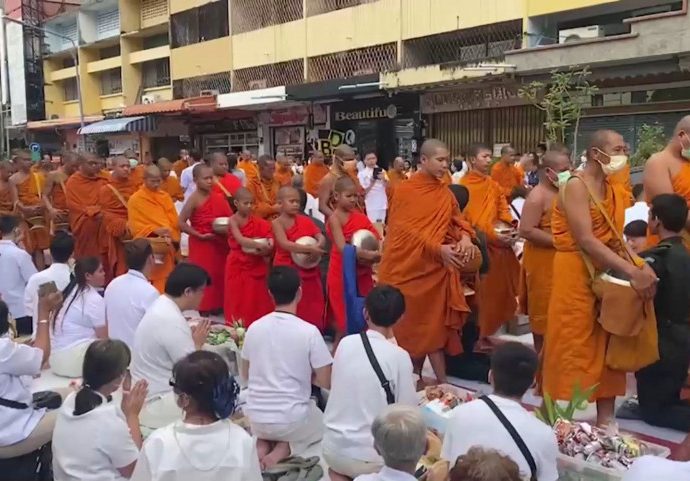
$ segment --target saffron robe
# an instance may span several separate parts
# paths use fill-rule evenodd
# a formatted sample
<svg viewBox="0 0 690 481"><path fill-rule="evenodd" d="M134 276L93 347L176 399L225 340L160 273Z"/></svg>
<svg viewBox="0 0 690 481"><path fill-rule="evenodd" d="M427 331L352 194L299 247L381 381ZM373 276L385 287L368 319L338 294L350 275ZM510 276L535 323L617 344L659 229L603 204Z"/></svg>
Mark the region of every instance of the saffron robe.
<svg viewBox="0 0 690 481"><path fill-rule="evenodd" d="M273 311L274 304L267 287L267 279L269 266L267 258L243 252L241 246L230 232L228 238L229 251L225 267L225 295L224 312L227 325L240 321L245 328L261 317ZM273 238L271 223L258 217L251 215L244 226L240 227L240 231L243 236L249 238Z"/></svg>
<svg viewBox="0 0 690 481"><path fill-rule="evenodd" d="M511 224L513 220L506 198L500 186L493 180L472 170L461 179L460 184L465 186L469 192L469 201L463 212L467 220L472 226L486 234L489 260L489 271L480 278L477 294L478 315L481 337L492 336L504 323L514 318L516 313L520 266L513 249L500 243L494 230L496 222L501 221Z"/></svg>
<svg viewBox="0 0 690 481"><path fill-rule="evenodd" d="M393 193L396 187L402 182L408 180L404 173L399 172L391 168L387 173L388 177L387 191L388 205L391 206Z"/></svg>
<svg viewBox="0 0 690 481"><path fill-rule="evenodd" d="M182 202L184 199L184 194L180 185L178 178L171 176L169 176L161 181L160 189L168 193L171 197L174 202Z"/></svg>
<svg viewBox="0 0 690 481"><path fill-rule="evenodd" d="M121 181L113 178L108 185L100 186L98 203L102 210L105 235L103 236L107 262L106 275L111 279L127 272L128 268L125 257L124 248L124 241L131 238L128 226L128 217L127 202L137 188L131 178ZM122 199L116 195L113 188L119 193Z"/></svg>
<svg viewBox="0 0 690 481"><path fill-rule="evenodd" d="M498 161L491 167L491 177L500 187L503 194L506 198L510 198L511 194L516 187L524 186L524 172L513 164L506 164L502 161Z"/></svg>
<svg viewBox="0 0 690 481"><path fill-rule="evenodd" d="M680 170L671 179L672 187L674 193L679 195L685 199L688 206L690 207L690 162L686 161L682 162ZM659 241L658 236L648 233L647 239L649 247L655 246ZM690 250L690 235L686 228L683 232L683 242L687 250ZM651 198L646 200L651 204Z"/></svg>
<svg viewBox="0 0 690 481"><path fill-rule="evenodd" d="M255 203L254 214L263 219L272 220L279 214L274 206L277 202L277 196L280 186L275 179L266 180L257 178L249 182L247 188L253 194Z"/></svg>
<svg viewBox="0 0 690 481"><path fill-rule="evenodd" d="M75 243L74 258L90 256L100 256L104 253L102 249L104 244L103 237L105 233L101 215L102 211L98 201L100 188L108 183L100 175L92 178L84 176L81 172L77 172L67 179L66 188L66 198L71 228Z"/></svg>
<svg viewBox="0 0 690 481"><path fill-rule="evenodd" d="M172 169L175 173L177 177L177 179L181 179L181 175L183 170L189 166L188 162L182 159L179 159L173 163Z"/></svg>
<svg viewBox="0 0 690 481"><path fill-rule="evenodd" d="M44 206L41 200L44 179L41 173L35 172L30 172L24 181L16 185L19 202L28 207ZM48 248L50 244L50 232L44 219L41 223L44 225L30 223L24 215L24 224L23 229L25 230L24 243L26 250L30 253L43 250ZM38 217L44 216L40 213Z"/></svg>
<svg viewBox="0 0 690 481"><path fill-rule="evenodd" d="M238 168L244 171L247 179L247 184L251 183L255 179L259 180L259 172L258 168L255 164L250 161L246 160L240 160L237 165L237 169Z"/></svg>
<svg viewBox="0 0 690 481"><path fill-rule="evenodd" d="M302 287L302 298L297 307L297 316L314 325L321 331L325 330L324 318L325 302L321 280L321 271L319 265L309 269L305 269L296 265L292 259L291 252L276 245L276 249L273 264L275 266L289 266L295 268L300 276ZM306 236L315 238L321 231L309 217L300 214L295 216L293 226L284 230L288 241L293 242L302 237Z"/></svg>
<svg viewBox="0 0 690 481"><path fill-rule="evenodd" d="M455 198L444 182L423 172L418 172L397 187L389 211L388 229L384 245L382 260L378 272L379 282L397 287L404 294L406 305L406 314L394 327L397 342L414 358L420 358L443 349L449 354L453 355L461 353L460 332L470 310L465 298L460 270L444 266L441 256L441 245L460 241L464 234L474 236L471 227L463 218Z"/></svg>
<svg viewBox="0 0 690 481"><path fill-rule="evenodd" d="M305 191L314 197L318 197L318 193L319 185L324 176L329 173L329 167L324 164L309 163L305 168L303 178Z"/></svg>
<svg viewBox="0 0 690 481"><path fill-rule="evenodd" d="M276 164L276 168L275 172L274 177L276 181L281 187L286 186L292 186L293 173L292 168Z"/></svg>
<svg viewBox="0 0 690 481"><path fill-rule="evenodd" d="M13 203L11 190L8 182L6 182L5 185L0 185L0 215L9 215L14 214L14 203Z"/></svg>

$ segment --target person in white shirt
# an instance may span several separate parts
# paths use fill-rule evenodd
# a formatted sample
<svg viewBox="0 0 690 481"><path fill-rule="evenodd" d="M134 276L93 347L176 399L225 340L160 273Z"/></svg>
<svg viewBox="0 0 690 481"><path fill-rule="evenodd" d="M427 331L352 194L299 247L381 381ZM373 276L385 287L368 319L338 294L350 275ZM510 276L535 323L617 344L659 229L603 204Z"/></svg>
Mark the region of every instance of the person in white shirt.
<svg viewBox="0 0 690 481"><path fill-rule="evenodd" d="M40 285L51 282L54 282L59 291L64 290L69 284L71 277L71 269L68 263L74 249L74 239L70 234L64 231L57 231L54 235L50 245L50 252L52 260L52 264L44 270L36 273L30 277L27 283L24 294L24 302L26 315L32 317L32 338L35 337L38 319L38 314L37 310L38 302L38 290Z"/></svg>
<svg viewBox="0 0 690 481"><path fill-rule="evenodd" d="M635 184L633 187L632 193L635 200L635 204L625 210L625 220L624 225L627 225L635 220L648 221L649 207L644 197L644 188L643 184Z"/></svg>
<svg viewBox="0 0 690 481"><path fill-rule="evenodd" d="M234 412L239 394L239 386L229 373L227 364L218 354L206 351L196 351L178 361L174 366L171 380L178 404L184 411L184 418L156 431L145 441L131 481L262 481L255 442L248 433L228 419Z"/></svg>
<svg viewBox="0 0 690 481"><path fill-rule="evenodd" d="M105 274L100 257L86 257L76 261L74 271L74 278L63 292L63 304L56 316L53 332L52 349L50 360L51 369L55 375L73 378L82 377L82 368L84 355L89 345L95 340L107 337L105 302L97 289L102 288L105 283Z"/></svg>
<svg viewBox="0 0 690 481"><path fill-rule="evenodd" d="M330 469L331 479L352 479L360 475L379 472L384 462L374 448L371 427L374 420L388 405L386 392L367 355L361 335L351 335L342 339L338 346L333 363L330 393L324 416L325 430L323 444L324 458ZM393 327L404 314L405 304L403 295L397 288L380 284L367 295L365 303L365 317L368 329L366 335L372 351L389 385L395 403L413 406L418 405L412 364L409 354L394 343Z"/></svg>
<svg viewBox="0 0 690 481"><path fill-rule="evenodd" d="M468 169L467 163L466 163L461 155L453 160L453 172L451 176L452 182L454 184L459 184L461 179L467 173Z"/></svg>
<svg viewBox="0 0 690 481"><path fill-rule="evenodd" d="M17 245L22 239L18 217L3 214L0 218L0 234L2 238L0 242L0 288L0 297L7 303L10 314L14 320L19 334L31 334L32 328L32 318L26 311L24 300L24 294L26 286L31 276L38 272L32 260L31 255Z"/></svg>
<svg viewBox="0 0 690 481"><path fill-rule="evenodd" d="M154 264L153 252L150 243L147 239L140 238L127 243L124 248L126 262L129 269L126 273L117 277L110 282L105 291L104 297L108 322L108 334L111 339L120 339L132 349L134 344L134 336L136 329L147 310L159 296L157 289L148 281L147 276Z"/></svg>
<svg viewBox="0 0 690 481"><path fill-rule="evenodd" d="M233 175L240 179L242 186L246 187L247 183L247 177L244 170L237 168L238 158L236 154L231 153L227 155L228 167L228 172ZM250 159L250 154L247 154L247 159Z"/></svg>
<svg viewBox="0 0 690 481"><path fill-rule="evenodd" d="M637 459L623 476L622 481L680 481L690 480L690 461L674 461L656 456L648 455Z"/></svg>
<svg viewBox="0 0 690 481"><path fill-rule="evenodd" d="M269 468L290 455L300 455L307 447L320 441L323 435L323 415L311 399L312 381L318 386L329 390L332 358L319 330L314 326L296 316L297 305L301 299L301 289L299 273L291 267L281 266L273 269L268 276L268 287L276 307L275 311L255 321L247 330L241 356L244 361L241 365L242 377L248 381L247 403L243 410L249 419L253 434L258 438L257 447L260 462L263 468Z"/></svg>
<svg viewBox="0 0 690 481"><path fill-rule="evenodd" d="M104 339L92 343L87 350L84 358L82 387L77 392L69 395L60 410L55 426L52 442L54 481L118 481L130 478L136 464L142 444L142 436L139 424L139 415L146 395L147 381L139 381L129 390L130 378L127 370L131 359L130 349L121 341ZM114 402L111 395L122 386L124 390L121 404Z"/></svg>
<svg viewBox="0 0 690 481"><path fill-rule="evenodd" d="M60 304L62 298L60 292L40 297L38 308L39 321L33 346L15 343L9 336L8 306L0 300L0 399L5 402L0 403L0 459L8 459L18 457L36 451L51 440L57 412L32 408L33 395L30 388L33 378L41 373L41 367L48 360L50 353L50 312ZM7 401L24 404L27 408L7 405Z"/></svg>
<svg viewBox="0 0 690 481"><path fill-rule="evenodd" d="M297 189L305 192L306 199L305 208L301 211L308 216L316 219L323 223L325 219L324 215L319 210L318 200L313 196L304 190L304 186L303 177L300 175L296 175L293 179L292 186Z"/></svg>
<svg viewBox="0 0 690 481"><path fill-rule="evenodd" d="M189 154L189 166L183 169L180 176L180 185L184 194L184 201L186 201L196 188L196 185L193 180L193 169L196 164L202 161L201 153L197 149L192 149Z"/></svg>
<svg viewBox="0 0 690 481"><path fill-rule="evenodd" d="M473 446L494 449L509 457L518 464L522 477L528 480L533 474L538 481L555 481L559 478L556 461L558 451L556 438L551 428L539 420L531 413L521 406L521 399L533 383L538 363L537 354L533 349L517 342L508 342L497 347L492 354L489 377L495 393L490 396L475 400L457 407L448 421L441 454L443 458L453 464L458 457L466 453ZM507 430L490 407L491 402L501 412L523 440L534 462L536 472L533 473L528 462Z"/></svg>
<svg viewBox="0 0 690 481"><path fill-rule="evenodd" d="M166 281L165 292L152 303L137 326L134 336L133 358L131 370L134 381L143 379L148 381L148 396L140 417L141 424L152 429L160 428L180 418L183 413L176 403L172 388L169 384L174 364L187 355L202 348L206 340L210 327L210 323L206 318L192 328L183 314L186 310L197 311L210 276L199 266L188 263L180 263L175 267Z"/></svg>
<svg viewBox="0 0 690 481"><path fill-rule="evenodd" d="M426 427L418 408L401 405L392 405L385 408L381 414L373 421L372 432L375 450L380 454L384 462L384 466L377 474L367 474L354 478L358 481L416 481L415 474L418 461L427 449Z"/></svg>
<svg viewBox="0 0 690 481"><path fill-rule="evenodd" d="M377 156L373 153L367 153L364 159L364 168L358 172L358 178L361 185L364 189L366 211L368 216L372 223L385 222L388 205L388 199L386 189L388 181L385 171L381 168L377 166Z"/></svg>

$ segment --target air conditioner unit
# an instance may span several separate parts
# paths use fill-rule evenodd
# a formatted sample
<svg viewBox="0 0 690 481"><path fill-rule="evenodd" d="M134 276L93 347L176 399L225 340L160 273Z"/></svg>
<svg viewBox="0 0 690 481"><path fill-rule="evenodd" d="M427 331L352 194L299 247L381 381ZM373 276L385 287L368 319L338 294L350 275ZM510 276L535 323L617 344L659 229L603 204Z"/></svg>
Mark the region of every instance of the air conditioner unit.
<svg viewBox="0 0 690 481"><path fill-rule="evenodd" d="M199 95L202 96L215 96L219 95L219 90L217 89L204 89L206 90L201 90Z"/></svg>
<svg viewBox="0 0 690 481"><path fill-rule="evenodd" d="M144 94L146 95L142 95L142 104L152 104L158 102L160 99L159 95L151 94Z"/></svg>
<svg viewBox="0 0 690 481"><path fill-rule="evenodd" d="M248 82L249 91L250 90L256 90L263 89L267 88L267 80L265 79L260 79L256 80L253 80Z"/></svg>
<svg viewBox="0 0 690 481"><path fill-rule="evenodd" d="M598 25L594 25L590 26L569 29L559 31L559 43L562 44L574 42L586 39L591 39L604 36L604 32L602 27Z"/></svg>

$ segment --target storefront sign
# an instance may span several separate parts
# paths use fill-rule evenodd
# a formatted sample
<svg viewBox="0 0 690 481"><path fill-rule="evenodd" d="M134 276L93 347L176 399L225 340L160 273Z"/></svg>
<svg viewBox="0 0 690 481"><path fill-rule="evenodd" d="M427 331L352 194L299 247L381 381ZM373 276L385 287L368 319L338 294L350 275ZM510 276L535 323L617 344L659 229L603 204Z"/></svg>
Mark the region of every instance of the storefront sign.
<svg viewBox="0 0 690 481"><path fill-rule="evenodd" d="M302 106L285 109L273 110L269 112L268 122L270 126L306 125L309 121L310 110L313 115L313 120L315 125L322 125L327 123L327 109L324 105L315 104L310 109L306 107Z"/></svg>
<svg viewBox="0 0 690 481"><path fill-rule="evenodd" d="M194 132L197 133L207 133L230 132L236 132L257 131L257 121L253 118L246 118L244 119L225 119L217 120L214 122L208 122L193 124Z"/></svg>
<svg viewBox="0 0 690 481"><path fill-rule="evenodd" d="M384 107L372 107L367 109L352 111L338 111L334 112L334 121L338 122L366 120L391 119L395 119L398 114L398 110L395 104L389 104Z"/></svg>
<svg viewBox="0 0 690 481"><path fill-rule="evenodd" d="M503 85L498 86L469 89L462 89L440 92L428 93L421 96L421 103L422 113L427 114L456 111L472 110L524 105L529 102L518 95L518 85Z"/></svg>

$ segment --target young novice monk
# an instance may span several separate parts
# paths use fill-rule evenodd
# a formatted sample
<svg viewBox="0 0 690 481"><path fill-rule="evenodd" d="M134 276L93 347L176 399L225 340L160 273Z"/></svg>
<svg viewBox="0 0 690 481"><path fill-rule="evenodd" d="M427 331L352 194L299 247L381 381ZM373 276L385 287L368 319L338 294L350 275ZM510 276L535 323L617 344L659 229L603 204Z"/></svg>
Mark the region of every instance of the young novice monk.
<svg viewBox="0 0 690 481"><path fill-rule="evenodd" d="M273 237L270 223L252 214L254 199L251 193L245 188L240 188L234 193L233 201L237 211L230 219L228 230L228 242L230 250L227 258L225 270L225 305L224 309L226 322L241 321L246 328L256 320L272 311L274 306L267 287L268 265L273 249ZM257 242L260 238L268 239L268 245ZM244 249L254 251L249 253Z"/></svg>
<svg viewBox="0 0 690 481"><path fill-rule="evenodd" d="M292 253L307 254L310 260L317 258L325 253L324 249L326 241L325 237L309 217L301 214L299 193L295 188L286 186L279 190L277 199L280 213L279 217L272 222L275 240L277 245L273 264L276 266L283 265L295 268L299 274L303 292L302 297L297 306L297 316L306 321L316 326L320 331L324 331L324 310L325 304L318 262L311 268L304 268L297 265L292 258ZM302 237L312 237L318 242L314 245L302 245L295 242Z"/></svg>
<svg viewBox="0 0 690 481"><path fill-rule="evenodd" d="M335 323L336 334L335 338L334 353L338 342L346 331L346 322L342 262L342 252L346 243L350 243L353 235L356 231L364 229L369 230L380 240L380 235L367 216L357 209L358 193L357 186L349 176L343 176L336 180L334 187L334 197L335 209L328 220L327 233L331 239L332 245L327 282L327 286L329 309ZM357 257L360 262L357 267L357 285L360 296L366 296L374 287L371 265L379 261L381 257L379 252L361 249L357 249Z"/></svg>

